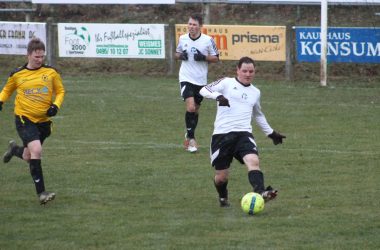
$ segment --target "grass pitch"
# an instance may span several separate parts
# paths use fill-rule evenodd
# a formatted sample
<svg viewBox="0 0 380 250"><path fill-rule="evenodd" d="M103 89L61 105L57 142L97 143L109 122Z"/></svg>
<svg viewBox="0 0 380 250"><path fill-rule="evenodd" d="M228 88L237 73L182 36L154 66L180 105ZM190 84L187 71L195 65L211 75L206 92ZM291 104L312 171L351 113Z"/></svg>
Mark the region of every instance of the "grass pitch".
<svg viewBox="0 0 380 250"><path fill-rule="evenodd" d="M257 86L262 90L262 106L269 122L277 130L287 136L284 144L276 147L254 126L266 183L279 189L279 199L269 203L261 214L251 217L244 214L239 205L240 198L250 190L246 168L234 161L229 184L231 207L227 209L219 208L213 184L213 171L210 166L208 149L215 113L215 101L204 100L196 135L201 146L199 153L191 155L182 149L184 130L184 105L180 97L177 79L103 75L79 78L64 76L67 95L62 109L54 120L54 132L45 144L42 160L47 190L57 192L57 199L45 206L39 206L27 165L15 157L9 164L0 163L0 249L260 249L380 249L380 203L378 198L380 150L380 82L330 83L329 87L323 88L309 82L297 83L257 80ZM20 143L13 122L12 103L8 101L0 115L0 147L5 150L9 139L14 138Z"/></svg>

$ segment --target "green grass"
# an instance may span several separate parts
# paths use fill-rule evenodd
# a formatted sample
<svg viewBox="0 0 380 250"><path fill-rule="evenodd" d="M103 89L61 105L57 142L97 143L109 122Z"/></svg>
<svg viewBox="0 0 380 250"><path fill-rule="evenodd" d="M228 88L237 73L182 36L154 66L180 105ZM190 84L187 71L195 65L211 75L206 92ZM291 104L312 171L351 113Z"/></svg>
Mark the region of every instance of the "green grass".
<svg viewBox="0 0 380 250"><path fill-rule="evenodd" d="M380 158L380 82L333 82L326 88L319 87L317 83L304 82L298 83L258 80L257 85L262 91L262 105L268 120L274 128L287 136L284 145L275 146L255 127L255 134L260 151L261 165L267 182L280 190L278 200L267 204L263 213L250 218L241 211L239 201L243 194L250 191L246 168L235 161L232 166L229 188L232 205L229 209L219 209L213 184L213 170L210 166L208 149L215 113L215 103L209 100L203 101L197 135L201 147L199 153L191 155L183 150L181 145L184 132L184 105L179 95L179 88L176 78L158 78L97 75L89 77L63 77L67 92L64 106L54 121L54 132L44 145L43 166L47 189L57 192L57 200L45 206L39 206L27 165L18 159L14 159L7 165L0 163L0 249L309 249L380 249L380 203L378 197L380 174L379 166ZM0 114L0 145L5 151L8 139L15 138L20 142L14 127L11 101Z"/></svg>

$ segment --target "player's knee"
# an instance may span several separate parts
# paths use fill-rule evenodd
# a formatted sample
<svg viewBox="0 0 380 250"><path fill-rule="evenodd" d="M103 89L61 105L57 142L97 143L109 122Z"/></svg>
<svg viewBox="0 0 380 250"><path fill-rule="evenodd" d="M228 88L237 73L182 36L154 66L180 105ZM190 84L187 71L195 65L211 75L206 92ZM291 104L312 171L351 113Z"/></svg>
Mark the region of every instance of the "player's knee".
<svg viewBox="0 0 380 250"><path fill-rule="evenodd" d="M22 159L27 162L29 162L31 158L31 156L30 152L28 148L24 148L23 154L22 155Z"/></svg>
<svg viewBox="0 0 380 250"><path fill-rule="evenodd" d="M186 111L192 113L196 113L197 111L197 109L195 105L188 105L186 109Z"/></svg>
<svg viewBox="0 0 380 250"><path fill-rule="evenodd" d="M36 159L40 159L42 154L42 147L34 147L30 149L29 148L29 152L30 152L28 156L29 156L29 160L31 158Z"/></svg>
<svg viewBox="0 0 380 250"><path fill-rule="evenodd" d="M260 164L258 156L254 154L249 154L245 156L244 155L243 160L249 171L250 170L259 170L259 164Z"/></svg>
<svg viewBox="0 0 380 250"><path fill-rule="evenodd" d="M228 171L217 171L215 175L215 182L218 183L224 183L228 181Z"/></svg>
<svg viewBox="0 0 380 250"><path fill-rule="evenodd" d="M29 152L31 158L34 159L40 159L42 154L42 146L40 141L39 140L35 140L29 143L28 142L27 150L25 150Z"/></svg>
<svg viewBox="0 0 380 250"><path fill-rule="evenodd" d="M31 155L29 154L30 155L25 155L24 153L23 158L23 160L29 163L30 159L31 159Z"/></svg>
<svg viewBox="0 0 380 250"><path fill-rule="evenodd" d="M198 106L195 102L193 97L190 97L186 99L186 111L189 112L194 113L198 111Z"/></svg>

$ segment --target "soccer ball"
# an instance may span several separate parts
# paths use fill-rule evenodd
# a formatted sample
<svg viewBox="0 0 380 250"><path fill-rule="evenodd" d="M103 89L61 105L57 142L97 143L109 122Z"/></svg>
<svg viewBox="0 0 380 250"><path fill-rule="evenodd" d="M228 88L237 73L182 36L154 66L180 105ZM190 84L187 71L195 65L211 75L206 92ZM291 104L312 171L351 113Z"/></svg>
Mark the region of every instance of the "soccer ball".
<svg viewBox="0 0 380 250"><path fill-rule="evenodd" d="M241 200L241 204L242 210L246 213L250 215L253 215L261 212L264 208L264 201L263 197L259 194L254 192L250 192L250 193L245 194Z"/></svg>

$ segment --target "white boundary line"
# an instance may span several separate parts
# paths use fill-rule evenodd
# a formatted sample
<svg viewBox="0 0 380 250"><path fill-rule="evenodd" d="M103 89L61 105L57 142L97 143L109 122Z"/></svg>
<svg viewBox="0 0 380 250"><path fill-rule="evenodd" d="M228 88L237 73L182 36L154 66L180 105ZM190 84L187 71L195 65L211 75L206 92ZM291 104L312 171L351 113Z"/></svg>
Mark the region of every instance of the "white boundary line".
<svg viewBox="0 0 380 250"><path fill-rule="evenodd" d="M110 150L116 150L134 148L132 147L139 148L166 149L172 149L183 148L183 145L179 144L170 143L164 144L166 143L144 142L146 143L130 142L126 142L104 141L90 141L76 140L72 143L78 144L93 145L95 146L98 145L97 149ZM379 155L379 152L371 151L357 151L341 150L329 149L307 148L287 148L284 144L284 146L273 148L275 147L261 147L259 151L280 151L303 152L328 153L331 154L341 154L364 155ZM200 146L200 148L209 148L208 144L207 146ZM63 149L67 149L67 147L57 147Z"/></svg>
<svg viewBox="0 0 380 250"><path fill-rule="evenodd" d="M282 102L283 103L277 102L264 101L261 103L266 104L273 105L277 105L296 106L314 106L312 107L321 106L330 106L332 105L340 107L354 107L373 108L380 108L380 105L376 104L374 103L376 102L371 101L370 100L368 104L347 104L339 103L335 104L327 103L300 103Z"/></svg>

